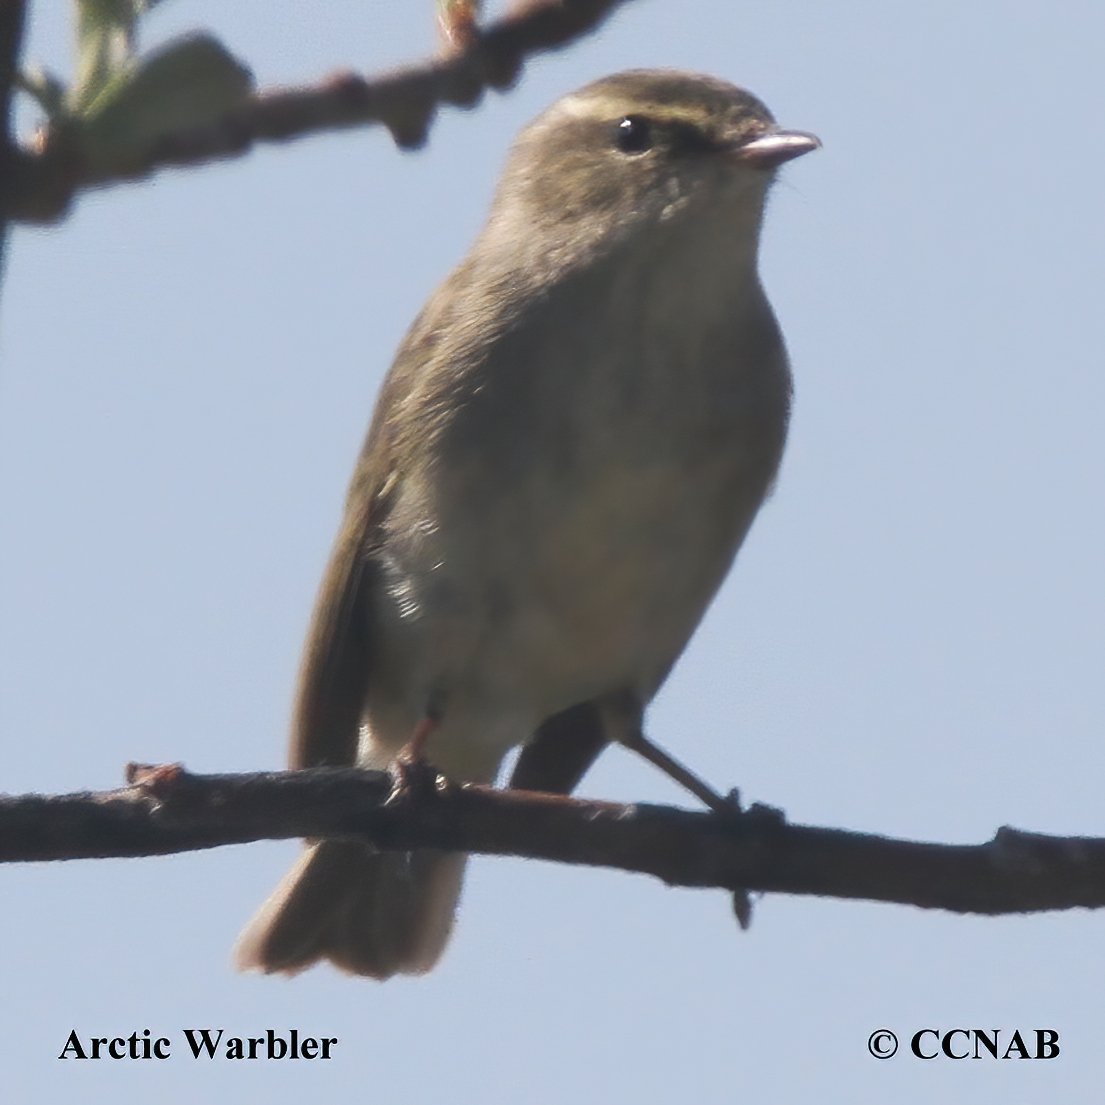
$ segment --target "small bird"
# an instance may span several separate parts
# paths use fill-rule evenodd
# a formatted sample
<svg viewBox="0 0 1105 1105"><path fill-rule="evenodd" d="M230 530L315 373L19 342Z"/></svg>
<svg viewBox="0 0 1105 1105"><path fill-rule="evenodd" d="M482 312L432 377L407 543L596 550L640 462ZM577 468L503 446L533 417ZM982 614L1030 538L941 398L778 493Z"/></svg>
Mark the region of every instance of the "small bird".
<svg viewBox="0 0 1105 1105"><path fill-rule="evenodd" d="M672 70L634 70L601 79L559 100L522 131L510 153L486 224L466 257L430 299L404 339L380 395L318 599L302 666L290 751L290 767L355 764L381 770L408 746L456 782L492 783L508 750L523 745L510 786L568 794L611 740L653 752L642 731L643 712L682 653L776 478L788 426L792 382L781 334L758 277L757 256L765 199L778 166L821 145L811 134L781 129L758 98L720 79ZM236 948L239 968L294 973L320 960L373 979L426 972L439 960L452 926L467 857L439 851L389 852L333 839L308 843L302 857L244 931Z"/></svg>

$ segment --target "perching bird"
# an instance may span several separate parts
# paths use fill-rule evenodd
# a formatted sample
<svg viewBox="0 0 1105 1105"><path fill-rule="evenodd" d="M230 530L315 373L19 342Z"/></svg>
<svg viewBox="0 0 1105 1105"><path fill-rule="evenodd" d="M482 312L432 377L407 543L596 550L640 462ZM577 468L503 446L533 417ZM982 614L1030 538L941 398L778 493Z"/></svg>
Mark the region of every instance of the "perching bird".
<svg viewBox="0 0 1105 1105"><path fill-rule="evenodd" d="M412 738L429 761L454 781L492 782L507 751L525 742L511 785L568 793L608 740L639 744L642 715L702 618L775 478L787 430L791 382L783 341L757 274L757 252L766 195L778 165L819 146L809 134L779 129L757 98L721 80L682 72L641 69L602 79L556 102L521 133L510 153L488 220L468 255L431 298L403 341L380 396L319 597L303 663L290 766L353 764L383 769ZM379 852L350 841L313 842L245 931L237 947L240 967L295 972L323 958L348 971L377 978L428 971L439 958L451 929L466 857L437 851Z"/></svg>

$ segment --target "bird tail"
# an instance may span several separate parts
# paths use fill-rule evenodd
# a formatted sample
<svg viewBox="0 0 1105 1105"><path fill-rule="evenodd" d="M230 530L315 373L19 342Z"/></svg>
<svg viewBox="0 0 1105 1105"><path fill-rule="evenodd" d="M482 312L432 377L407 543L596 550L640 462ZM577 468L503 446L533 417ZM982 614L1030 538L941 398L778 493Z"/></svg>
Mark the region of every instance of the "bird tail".
<svg viewBox="0 0 1105 1105"><path fill-rule="evenodd" d="M467 856L430 850L411 852L380 852L363 845L342 841L324 841L308 845L303 855L243 931L235 948L238 969L294 974L325 958L347 972L382 980L397 974L422 974L433 968L448 941L462 885Z"/></svg>

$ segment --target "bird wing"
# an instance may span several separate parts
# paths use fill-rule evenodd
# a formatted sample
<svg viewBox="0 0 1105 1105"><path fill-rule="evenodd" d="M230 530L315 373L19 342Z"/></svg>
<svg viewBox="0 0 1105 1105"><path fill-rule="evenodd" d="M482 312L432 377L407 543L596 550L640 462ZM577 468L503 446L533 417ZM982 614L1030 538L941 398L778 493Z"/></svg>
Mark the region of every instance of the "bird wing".
<svg viewBox="0 0 1105 1105"><path fill-rule="evenodd" d="M510 788L568 795L576 787L608 742L600 713L593 703L584 702L562 711L546 720L522 749L509 782Z"/></svg>
<svg viewBox="0 0 1105 1105"><path fill-rule="evenodd" d="M418 470L435 451L440 428L457 408L456 394L467 377L478 373L499 329L510 317L511 298L472 279L464 262L411 325L385 380L346 502L345 518L321 585L301 665L289 754L290 768L354 763L373 662L372 596L382 580L375 554L387 521L393 495L402 477ZM492 319L475 338L463 321L473 316Z"/></svg>
<svg viewBox="0 0 1105 1105"><path fill-rule="evenodd" d="M366 549L372 502L364 503L364 519L354 517L356 506L352 501L322 581L301 663L289 753L289 766L294 769L325 765L342 765L354 763L371 668L372 650L368 597L376 571Z"/></svg>

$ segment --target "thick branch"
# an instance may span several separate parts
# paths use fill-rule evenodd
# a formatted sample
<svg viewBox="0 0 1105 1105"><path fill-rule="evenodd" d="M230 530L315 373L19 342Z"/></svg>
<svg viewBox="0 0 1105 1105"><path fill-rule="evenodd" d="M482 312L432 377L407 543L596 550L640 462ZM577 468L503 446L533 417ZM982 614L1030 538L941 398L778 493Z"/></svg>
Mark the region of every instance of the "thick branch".
<svg viewBox="0 0 1105 1105"><path fill-rule="evenodd" d="M786 823L781 814L758 807L729 817L654 806L604 803L438 782L395 789L389 774L348 769L197 777L177 768L137 769L137 784L118 791L50 797L31 795L0 800L0 862L156 855L266 839L337 837L362 839L384 849L430 847L478 853L521 856L650 874L676 886L755 890L891 902L985 914L1105 906L1105 839L1051 837L1001 828L990 842L977 845L928 844Z"/></svg>
<svg viewBox="0 0 1105 1105"><path fill-rule="evenodd" d="M438 104L472 107L488 87L502 89L514 84L528 55L561 47L595 29L626 0L544 0L527 4L484 29L461 52L368 79L350 72L337 74L317 85L259 92L213 126L166 135L140 166L129 163L94 174L63 144L46 143L38 152L22 152L11 174L7 208L11 219L48 224L63 217L73 196L82 189L146 176L161 167L199 164L246 153L258 141L285 141L334 129L374 123L386 125L399 147L414 148L424 144Z"/></svg>

